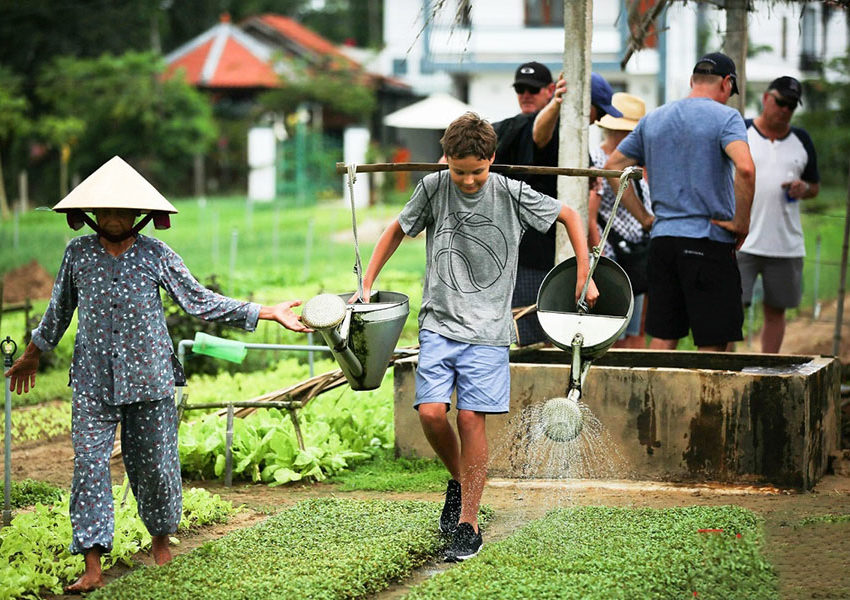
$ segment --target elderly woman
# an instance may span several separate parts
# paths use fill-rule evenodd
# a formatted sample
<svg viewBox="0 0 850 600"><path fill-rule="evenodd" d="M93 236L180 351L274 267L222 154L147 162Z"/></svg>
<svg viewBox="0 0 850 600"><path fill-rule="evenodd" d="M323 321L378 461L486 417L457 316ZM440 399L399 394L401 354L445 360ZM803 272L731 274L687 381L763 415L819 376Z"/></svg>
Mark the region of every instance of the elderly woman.
<svg viewBox="0 0 850 600"><path fill-rule="evenodd" d="M645 242L645 233L638 221L621 205L616 213L612 216L615 194L606 179L600 179L600 184L590 191L589 202L589 242L593 247L599 243L602 230L610 219L611 227L603 254L619 262L630 249ZM622 118L606 114L596 123L602 131L603 141L598 148L591 150L592 167L602 168L609 156L623 139L632 131L645 113L645 102L638 97L622 92L613 94L612 103L622 114ZM630 275L635 290L633 315L621 339L615 343L613 347L634 348L645 348L645 340L642 330L642 318L646 294L642 286L646 279L645 271L636 276L633 271ZM644 179L638 182L634 189L648 211L651 212L648 182Z"/></svg>
<svg viewBox="0 0 850 600"><path fill-rule="evenodd" d="M152 218L159 229L169 227L169 214L178 211L129 165L115 156L76 188L53 209L67 214L68 224L75 230L88 222L96 234L77 237L68 242L47 309L26 350L6 374L17 393L26 393L34 385L40 354L56 347L77 310L78 324L70 375L73 396L71 436L75 454L70 506L73 535L69 551L85 555L85 573L65 591L79 594L103 586L100 555L112 548L114 519L109 462L117 425L121 423L124 464L143 521L152 537L152 553L157 565L170 561L169 534L176 532L182 511L182 486L178 454L176 406L173 398L176 373L182 376L166 326L159 288L164 289L188 314L253 331L259 319L273 320L294 331L309 331L291 309L298 301L266 306L230 299L206 289L193 278L180 257L162 241L138 233ZM142 212L149 213L136 224L136 219ZM94 212L95 221L86 212Z"/></svg>

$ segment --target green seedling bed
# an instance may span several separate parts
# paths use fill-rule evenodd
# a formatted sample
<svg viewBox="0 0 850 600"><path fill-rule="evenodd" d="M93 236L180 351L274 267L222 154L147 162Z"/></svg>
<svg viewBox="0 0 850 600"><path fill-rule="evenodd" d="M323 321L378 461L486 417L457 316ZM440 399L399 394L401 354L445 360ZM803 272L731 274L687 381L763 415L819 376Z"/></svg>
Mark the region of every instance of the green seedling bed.
<svg viewBox="0 0 850 600"><path fill-rule="evenodd" d="M595 507L556 510L500 542L485 545L478 557L430 579L407 595L408 600L488 599L519 598L578 600L690 599L723 599L772 600L778 597L777 579L772 567L762 555L763 544L760 521L752 512L738 507L719 507L690 507L660 510Z"/></svg>
<svg viewBox="0 0 850 600"><path fill-rule="evenodd" d="M320 598L364 598L381 590L436 554L445 543L436 530L441 504L415 501L363 501L326 498L303 501L255 526L235 532L176 558L169 564L156 568L143 567L89 596L93 600L131 600L171 598L210 600Z"/></svg>

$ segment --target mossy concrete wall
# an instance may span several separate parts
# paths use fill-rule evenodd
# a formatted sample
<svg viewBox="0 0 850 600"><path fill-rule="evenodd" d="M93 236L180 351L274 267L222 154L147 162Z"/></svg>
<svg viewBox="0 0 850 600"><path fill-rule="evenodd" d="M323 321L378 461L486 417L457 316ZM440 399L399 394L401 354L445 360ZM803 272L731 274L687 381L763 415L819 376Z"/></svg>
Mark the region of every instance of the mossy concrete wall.
<svg viewBox="0 0 850 600"><path fill-rule="evenodd" d="M624 460L623 478L674 481L712 481L734 483L763 483L810 490L826 471L829 452L838 450L840 431L839 403L840 389L840 363L833 358L814 356L612 350L594 363L587 377L582 398L610 435L614 448ZM516 416L529 406L565 394L569 376L569 356L565 351L544 349L511 352L511 413L487 417L487 430L491 448L508 440L519 446L527 439L525 432L513 430L529 426ZM395 430L397 451L402 455L433 456L413 410L416 357L395 362ZM520 447L491 455L490 476L522 476L515 459L524 449Z"/></svg>

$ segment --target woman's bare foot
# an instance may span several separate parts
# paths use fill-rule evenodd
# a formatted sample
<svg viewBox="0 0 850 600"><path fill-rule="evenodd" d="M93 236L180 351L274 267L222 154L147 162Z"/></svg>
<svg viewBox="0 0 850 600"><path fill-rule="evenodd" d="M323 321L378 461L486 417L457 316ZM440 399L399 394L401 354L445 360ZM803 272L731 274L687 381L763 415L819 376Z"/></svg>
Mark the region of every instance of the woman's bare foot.
<svg viewBox="0 0 850 600"><path fill-rule="evenodd" d="M169 535L159 535L157 536L152 536L152 553L155 563L160 566L167 563L173 558L169 546Z"/></svg>
<svg viewBox="0 0 850 600"><path fill-rule="evenodd" d="M103 587L105 584L102 578L101 559L101 552L98 546L85 551L85 573L75 582L65 587L64 590L67 593L79 593L88 592Z"/></svg>
<svg viewBox="0 0 850 600"><path fill-rule="evenodd" d="M64 587L64 592L70 594L82 593L91 591L103 587L105 584L100 573L95 574L90 574L86 572L74 583Z"/></svg>

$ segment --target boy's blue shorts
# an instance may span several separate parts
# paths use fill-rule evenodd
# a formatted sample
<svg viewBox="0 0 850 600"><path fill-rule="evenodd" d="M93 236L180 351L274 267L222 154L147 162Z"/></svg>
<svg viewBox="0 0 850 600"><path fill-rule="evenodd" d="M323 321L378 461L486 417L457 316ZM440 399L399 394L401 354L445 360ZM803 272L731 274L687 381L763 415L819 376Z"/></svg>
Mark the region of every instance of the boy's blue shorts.
<svg viewBox="0 0 850 600"><path fill-rule="evenodd" d="M510 393L509 348L505 346L488 346L455 341L428 330L420 330L419 337L420 346L418 367L416 373L416 393L415 408L421 403L447 403L450 410L452 390L457 389L457 409L488 413L505 413L509 411Z"/></svg>

